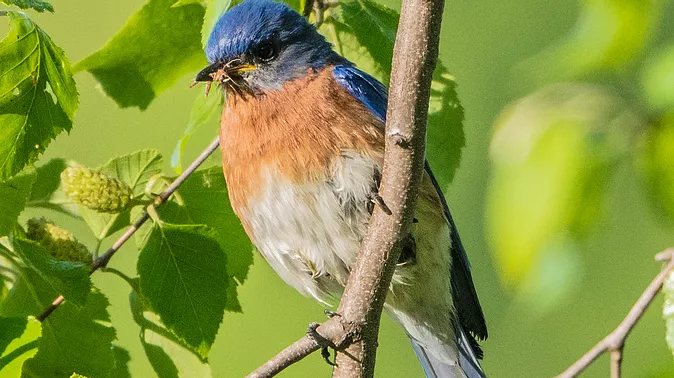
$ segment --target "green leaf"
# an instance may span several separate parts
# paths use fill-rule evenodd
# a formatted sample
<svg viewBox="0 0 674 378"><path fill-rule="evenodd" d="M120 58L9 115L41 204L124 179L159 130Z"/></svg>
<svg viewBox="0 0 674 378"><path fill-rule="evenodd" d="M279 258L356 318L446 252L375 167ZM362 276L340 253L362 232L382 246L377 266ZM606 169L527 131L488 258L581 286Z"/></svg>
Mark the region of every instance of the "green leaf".
<svg viewBox="0 0 674 378"><path fill-rule="evenodd" d="M674 222L674 121L674 113L669 113L660 120L649 126L648 131L644 134L645 140L644 147L640 152L638 160L645 178L647 193L651 204L656 213L666 219L671 223Z"/></svg>
<svg viewBox="0 0 674 378"><path fill-rule="evenodd" d="M176 7L193 4L201 4L205 1L203 0L179 0L173 4L172 7Z"/></svg>
<svg viewBox="0 0 674 378"><path fill-rule="evenodd" d="M59 190L60 184L60 174L67 166L65 160L59 158L49 160L47 163L37 168L37 178L33 186L30 197L25 205L28 207L34 207L48 209L78 218L81 218L77 209L77 205L62 192Z"/></svg>
<svg viewBox="0 0 674 378"><path fill-rule="evenodd" d="M0 182L21 171L25 165L34 162L53 139L63 130L70 131L78 103L78 95L69 64L62 50L53 43L50 37L23 13L8 11L10 22L10 33L0 43L0 124L4 126L0 130Z"/></svg>
<svg viewBox="0 0 674 378"><path fill-rule="evenodd" d="M228 284L225 255L218 242L218 236L212 229L202 225L176 225L164 223L155 225L138 259L137 271L140 277L140 287L142 296L146 298L153 311L157 313L166 327L187 344L203 358L207 356L221 322L226 304L226 290Z"/></svg>
<svg viewBox="0 0 674 378"><path fill-rule="evenodd" d="M397 31L399 15L396 11L383 5L367 0L350 0L340 2L341 15L344 23L352 32L356 39L357 44L363 47L368 53L378 68L379 77L384 83L388 83L390 76L393 52L393 47Z"/></svg>
<svg viewBox="0 0 674 378"><path fill-rule="evenodd" d="M674 45L660 52L648 62L642 75L642 84L647 99L652 108L660 110L674 107Z"/></svg>
<svg viewBox="0 0 674 378"><path fill-rule="evenodd" d="M13 340L20 337L23 333L27 326L28 320L24 318L10 317L0 317L0 329L2 329L2 333L0 333L0 356L2 356L9 345Z"/></svg>
<svg viewBox="0 0 674 378"><path fill-rule="evenodd" d="M177 173L182 173L182 155L187 144L192 135L202 126L213 122L214 116L222 111L224 99L221 89L218 85L217 87L211 89L211 94L207 97L199 93L194 102L190 114L190 118L187 126L178 142L176 147L173 152L171 159L171 164Z"/></svg>
<svg viewBox="0 0 674 378"><path fill-rule="evenodd" d="M487 216L493 253L500 269L501 279L510 286L518 286L538 271L549 253L560 253L560 245L572 245L574 241L589 235L602 213L606 188L616 165L633 147L632 133L638 126L638 120L616 99L597 86L573 84L551 86L524 98L505 109L497 121L489 153L493 164L492 178L489 185ZM569 275L567 279L573 280L575 275Z"/></svg>
<svg viewBox="0 0 674 378"><path fill-rule="evenodd" d="M340 3L339 7L330 9L326 20L319 30L333 45L337 52L354 63L362 70L372 75L386 85L390 79L392 57L399 16L398 12L383 5L367 0L347 0ZM442 63L438 62L433 77L429 107L427 156L436 177L442 188L446 188L451 182L460 163L461 151L465 144L462 121L465 115L459 101L454 78Z"/></svg>
<svg viewBox="0 0 674 378"><path fill-rule="evenodd" d="M159 208L158 212L162 221L175 224L204 224L217 231L219 243L227 256L227 271L231 279L227 291L227 311L241 311L237 298L237 286L242 284L246 280L248 271L253 262L252 246L230 204L225 181L220 167L213 167L207 169L199 170L190 176L179 188L171 200ZM136 234L139 248L143 246L146 241L151 229L143 226Z"/></svg>
<svg viewBox="0 0 674 378"><path fill-rule="evenodd" d="M128 351L114 344L113 349L116 363L114 369L110 375L111 378L131 378L131 376L128 365L131 359L130 355Z"/></svg>
<svg viewBox="0 0 674 378"><path fill-rule="evenodd" d="M155 372L159 378L175 378L180 376L187 377L211 377L210 366L206 360L194 352L167 330L163 326L158 316L150 311L137 292L132 291L129 296L129 302L134 320L141 328L140 339L146 355Z"/></svg>
<svg viewBox="0 0 674 378"><path fill-rule="evenodd" d="M93 291L90 295L85 307L78 309L67 301L43 323L43 335L39 342L37 355L25 362L22 377L69 377L74 372L91 377L109 377L116 367L115 355L112 342L115 338L115 330L108 326L110 318L107 312L108 302L103 294ZM43 285L32 279L38 289L38 300L45 308L54 298L54 292L41 289Z"/></svg>
<svg viewBox="0 0 674 378"><path fill-rule="evenodd" d="M53 13L54 11L53 6L49 2L42 0L1 0L6 4L10 5L14 5L22 9L27 9L31 8L39 12L44 12L45 10L49 11Z"/></svg>
<svg viewBox="0 0 674 378"><path fill-rule="evenodd" d="M162 158L158 151L148 149L117 157L97 169L109 176L123 181L131 187L136 197L140 197L144 194L146 186L152 177L161 173ZM95 235L97 239L101 240L119 230L130 224L130 211L128 210L115 214L99 213L84 206L79 206L80 213L87 224Z"/></svg>
<svg viewBox="0 0 674 378"><path fill-rule="evenodd" d="M202 46L205 48L213 28L222 14L232 6L233 6L240 2L239 0L206 0L207 5L202 26L201 37Z"/></svg>
<svg viewBox="0 0 674 378"><path fill-rule="evenodd" d="M121 107L137 106L144 111L159 93L173 85L179 78L189 72L197 71L205 65L206 61L200 42L200 31L205 9L199 4L192 4L176 7L172 7L176 0L150 0L142 9L128 19L126 24L103 48L86 58L75 66L76 71L85 70L90 72L101 85L104 91Z"/></svg>
<svg viewBox="0 0 674 378"><path fill-rule="evenodd" d="M101 172L109 176L123 181L129 185L133 190L136 197L142 196L145 192L145 188L149 180L154 176L161 173L162 163L162 156L157 150L151 149L147 149L114 158L104 165L98 168Z"/></svg>
<svg viewBox="0 0 674 378"><path fill-rule="evenodd" d="M84 306L91 287L91 282L89 276L89 266L84 264L57 260L50 255L47 250L35 242L27 240L15 239L12 242L15 253L21 257L24 263L34 270L50 287L54 291L62 295L70 302L78 306Z"/></svg>
<svg viewBox="0 0 674 378"><path fill-rule="evenodd" d="M21 368L26 359L31 358L37 351L38 338L41 336L41 323L32 317L27 318L10 318L2 317L0 320L0 350L0 371L3 377L19 377L21 374Z"/></svg>
<svg viewBox="0 0 674 378"><path fill-rule="evenodd" d="M0 302L0 315L7 317L23 317L38 315L42 310L38 305L33 297L33 294L27 281L20 276L13 284L12 288L3 302Z"/></svg>
<svg viewBox="0 0 674 378"><path fill-rule="evenodd" d="M0 214L0 236L6 236L15 227L19 214L23 211L26 201L30 196L31 190L36 179L36 174L33 168L29 167L25 172L5 182L0 182Z"/></svg>

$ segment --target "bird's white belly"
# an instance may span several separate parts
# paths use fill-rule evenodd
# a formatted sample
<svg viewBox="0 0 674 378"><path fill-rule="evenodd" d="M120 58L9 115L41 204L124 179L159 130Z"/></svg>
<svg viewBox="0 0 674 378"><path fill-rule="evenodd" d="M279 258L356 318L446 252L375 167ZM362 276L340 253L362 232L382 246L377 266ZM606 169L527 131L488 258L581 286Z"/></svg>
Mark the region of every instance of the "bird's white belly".
<svg viewBox="0 0 674 378"><path fill-rule="evenodd" d="M267 175L257 197L249 199L246 214L242 214L257 247L265 258L282 279L302 293L313 297L326 304L331 297L340 296L370 219L368 208L375 176L380 169L374 159L345 151L340 158L335 159L329 177L316 179L302 183L294 183L280 175L276 169L272 168L259 174Z"/></svg>

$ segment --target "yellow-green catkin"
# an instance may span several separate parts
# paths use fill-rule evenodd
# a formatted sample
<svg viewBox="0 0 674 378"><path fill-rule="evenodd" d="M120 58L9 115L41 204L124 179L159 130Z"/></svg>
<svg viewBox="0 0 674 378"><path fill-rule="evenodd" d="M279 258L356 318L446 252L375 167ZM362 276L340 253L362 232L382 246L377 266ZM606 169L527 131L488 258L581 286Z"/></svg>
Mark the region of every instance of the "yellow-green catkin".
<svg viewBox="0 0 674 378"><path fill-rule="evenodd" d="M92 263L92 256L86 247L81 243L68 231L43 218L30 218L27 223L27 235L29 239L37 242L43 247L55 258L59 260L90 264Z"/></svg>
<svg viewBox="0 0 674 378"><path fill-rule="evenodd" d="M106 175L100 172L82 166L68 167L61 174L61 179L63 190L74 202L81 204L95 211L109 213L118 213L128 208L132 202L133 198L133 192L129 185L118 179Z"/></svg>

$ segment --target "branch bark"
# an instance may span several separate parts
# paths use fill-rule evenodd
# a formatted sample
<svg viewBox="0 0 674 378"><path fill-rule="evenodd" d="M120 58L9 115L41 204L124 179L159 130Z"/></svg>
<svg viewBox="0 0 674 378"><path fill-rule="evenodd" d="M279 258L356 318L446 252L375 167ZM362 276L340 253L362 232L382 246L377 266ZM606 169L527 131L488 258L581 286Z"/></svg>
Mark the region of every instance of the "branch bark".
<svg viewBox="0 0 674 378"><path fill-rule="evenodd" d="M629 334L660 291L668 275L674 268L674 249L670 248L656 255L656 261L667 261L668 263L662 270L653 280L642 294L624 319L614 330L556 378L569 378L576 377L605 352L609 352L611 359L611 378L617 378L621 377L621 370L623 355L623 348L626 340Z"/></svg>
<svg viewBox="0 0 674 378"><path fill-rule="evenodd" d="M157 207L162 205L177 189L218 147L220 138L216 138L190 165L180 176L169 185L169 187L160 194L152 206ZM133 235L150 217L146 210L141 217L121 235L113 245L93 262L89 274L92 274L96 271L106 266L112 257ZM51 305L42 312L37 318L41 323L55 310L65 301L64 296L59 296L53 301Z"/></svg>
<svg viewBox="0 0 674 378"><path fill-rule="evenodd" d="M438 47L444 0L403 0L400 21L394 49L392 74L387 116L385 157L380 190L380 195L393 214L388 215L376 206L355 265L351 272L345 291L337 311L339 315L333 317L315 330L318 336L306 336L290 346L248 376L249 378L270 377L318 349L329 345L337 349L336 366L332 374L336 378L373 377L380 318L401 247L402 238L409 233L415 207L418 188L424 170L426 125L431 78L437 61Z"/></svg>

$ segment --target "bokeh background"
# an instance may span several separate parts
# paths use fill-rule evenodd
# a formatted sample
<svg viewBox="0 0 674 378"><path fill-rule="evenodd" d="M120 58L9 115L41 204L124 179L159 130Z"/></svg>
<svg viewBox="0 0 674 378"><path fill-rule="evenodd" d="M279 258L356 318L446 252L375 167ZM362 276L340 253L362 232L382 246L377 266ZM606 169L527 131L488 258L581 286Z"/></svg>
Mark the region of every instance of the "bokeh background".
<svg viewBox="0 0 674 378"><path fill-rule="evenodd" d="M485 352L484 368L493 377L540 377L558 374L615 327L660 267L652 255L674 243L671 215L672 188L662 181L672 177L672 133L667 134L667 109L674 101L674 6L665 0L447 1L439 56L457 79L459 96L465 111L464 127L466 140L461 166L446 195L472 263L474 279L489 324L489 339L482 344ZM81 104L70 136L60 135L41 160L63 156L93 167L104 163L111 157L145 148L158 148L167 160L188 120L196 90L188 90L192 75L186 76L160 96L143 113L135 108L119 110L87 72L76 75ZM238 290L243 314L226 313L210 358L213 377L236 377L245 375L305 332L308 323L325 319L320 306L286 286L257 254L247 282ZM73 64L100 48L142 4L136 1L94 2L81 0L53 1L56 13L31 16L63 48ZM659 298L630 336L625 349L624 376L629 377L674 377L673 357L666 345ZM130 370L134 377L151 377L155 374L144 356L128 306L128 287L112 274L96 273L93 281L109 298L120 345L131 352ZM383 320L376 375L382 377L420 377L424 376L404 334L387 318ZM280 375L286 377L329 376L330 369L316 353ZM119 252L110 265L133 274L137 252L130 245ZM216 123L193 138L185 154L189 160L215 136ZM587 370L586 377L608 376L608 357L603 357ZM51 215L87 242L85 226L55 214ZM185 376L199 376L198 367ZM400 2L384 1L397 9Z"/></svg>

